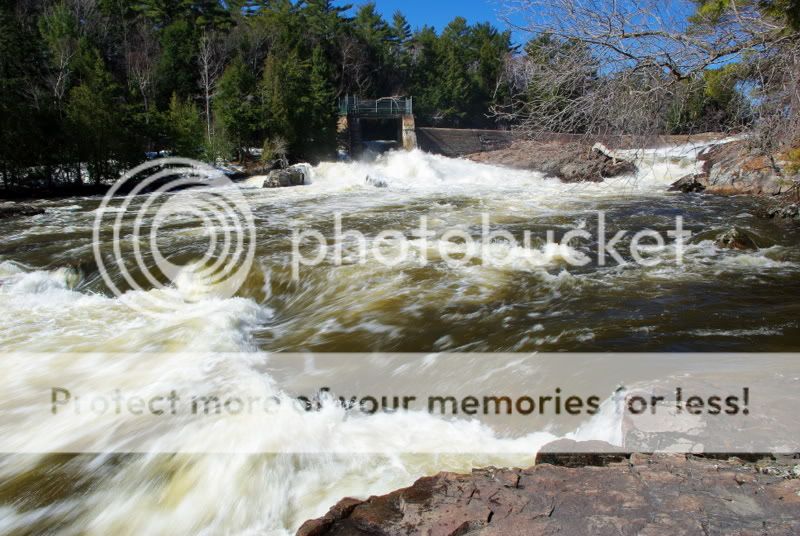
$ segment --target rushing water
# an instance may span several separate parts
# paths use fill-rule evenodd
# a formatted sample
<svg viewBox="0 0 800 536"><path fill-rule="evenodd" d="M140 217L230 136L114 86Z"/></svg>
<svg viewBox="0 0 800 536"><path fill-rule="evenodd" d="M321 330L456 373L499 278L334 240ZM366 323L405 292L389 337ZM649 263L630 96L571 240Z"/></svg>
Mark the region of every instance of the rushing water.
<svg viewBox="0 0 800 536"><path fill-rule="evenodd" d="M798 232L780 223L756 217L757 201L747 198L668 194L665 187L693 166L686 148L649 152L639 175L593 184L567 184L535 174L413 152L392 152L371 163L327 163L314 168L312 185L265 191L255 179L241 187L257 224L256 262L235 297L202 299L202 314L149 317L128 306L154 290L139 273L141 285L121 298L109 293L94 260L91 239L99 198L41 202L44 215L2 221L0 251L0 350L22 352L103 352L107 354L147 352L287 352L776 351L800 348ZM531 465L536 449L552 435L536 431L512 438L466 422L447 424L431 416L378 415L365 422L342 423L336 434L353 442L353 454L175 455L8 455L0 464L0 533L37 533L47 529L69 534L279 534L292 532L305 520L322 514L341 497L384 493L441 470L464 470L483 465ZM652 229L666 234L680 215L687 229L703 235L686 246L683 264L676 264L674 247L654 254L665 262L651 268L636 264L574 267L565 262L565 251L535 241L532 251L496 243L504 260L489 267L478 262L452 267L437 255L437 238L428 245L430 262L423 266L416 257L390 268L375 261L301 267L299 280L291 278L292 229L314 229L332 237L335 213L343 213L343 227L374 237L383 228L410 233L424 216L435 233L454 228L478 236L485 213L493 230L507 230L520 239L526 230L537 236L577 228L593 232L599 211L604 211L609 231ZM180 221L160 231L159 245L175 263L190 263L205 251L206 232L193 221ZM218 453L236 442L253 440L269 444L297 441L298 430L242 429L223 436L187 434L184 440L214 443ZM721 250L707 237L736 225L757 235L761 249L755 251ZM213 382L212 372L187 379L181 367L166 361L137 379L142 381ZM254 367L238 362L226 374L255 390L280 389ZM398 454L400 444L446 444L454 454ZM39 370L36 385L52 385L65 371ZM605 438L600 414L582 435ZM323 428L299 435L307 442L331 440ZM15 383L18 397L35 388L32 381ZM491 454L465 454L475 443ZM367 183L367 176L381 179L383 189ZM311 419L304 426L331 426ZM123 278L112 272L111 277L124 288ZM8 378L23 373L6 367Z"/></svg>

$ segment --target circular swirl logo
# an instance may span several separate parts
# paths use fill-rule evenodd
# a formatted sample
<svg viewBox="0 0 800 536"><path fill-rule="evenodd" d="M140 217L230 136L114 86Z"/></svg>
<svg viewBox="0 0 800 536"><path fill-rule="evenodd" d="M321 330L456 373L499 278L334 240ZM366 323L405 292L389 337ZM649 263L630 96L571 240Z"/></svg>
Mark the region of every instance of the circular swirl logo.
<svg viewBox="0 0 800 536"><path fill-rule="evenodd" d="M254 220L250 207L240 189L220 171L199 161L183 158L161 158L141 165L125 173L105 195L97 212L93 228L93 252L101 275L108 288L128 305L146 314L168 316L177 313L202 313L204 300L230 298L236 294L250 272L255 254L256 236Z"/></svg>

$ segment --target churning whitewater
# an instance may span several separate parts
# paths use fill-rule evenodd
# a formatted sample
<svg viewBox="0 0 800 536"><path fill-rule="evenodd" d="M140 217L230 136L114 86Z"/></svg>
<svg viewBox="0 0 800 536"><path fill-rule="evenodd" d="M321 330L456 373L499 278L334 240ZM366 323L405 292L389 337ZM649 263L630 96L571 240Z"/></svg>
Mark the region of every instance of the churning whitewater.
<svg viewBox="0 0 800 536"><path fill-rule="evenodd" d="M119 297L108 292L94 260L91 239L99 199L39 202L45 214L4 223L0 259L0 346L7 353L23 352L53 355L46 365L10 355L0 384L15 408L15 421L1 431L13 445L14 426L47 438L52 452L70 452L70 446L103 435L105 421L78 414L56 435L19 401L35 403L49 387L74 380L88 393L105 391L115 378L157 391L166 387L200 392L216 385L260 398L293 396L287 378L269 374L270 352L471 352L740 350L758 342L765 351L796 347L800 335L794 310L771 307L800 291L798 239L755 217L753 199L668 195L666 186L696 168L695 157L705 145L641 152L639 174L594 184L567 184L534 172L507 169L413 151L387 153L373 162L325 163L313 168L310 184L298 188L262 189L263 178L239 184L257 225L255 262L233 298L206 292L187 270L173 285L197 299L190 310L167 317L142 315L131 306L170 289L148 287L143 274L133 274L142 287L128 289L119 274L108 274L126 291ZM7 455L0 463L4 511L0 512L0 534L24 530L65 534L289 534L345 496L367 497L405 486L424 475L490 465L529 466L540 446L558 436L619 442L619 416L610 390L598 413L569 431L551 429L501 430L467 418L447 419L422 412L353 415L332 404L315 413L282 412L270 428L254 428L246 418L166 430L159 454L105 455ZM695 237L687 242L680 265L674 243L653 254L659 265L626 264L571 266L569 255L597 249L593 242L554 247L543 239L547 230L594 229L601 210L611 233L648 227L666 233L678 215ZM362 233L372 243L380 230L395 229L409 236L409 257L392 266L345 255L345 262L302 265L297 278L292 275L293 235L305 229L332 238L337 212L348 229ZM531 248L493 242L470 263L453 265L442 258L442 234L451 229L478 236L488 213L490 226L518 237L530 230L535 238ZM159 229L158 245L174 264L189 266L201 257L214 230L188 216L174 219ZM734 226L745 228L762 241L756 251L722 249L704 234ZM424 243L413 232L424 217L434 238ZM130 421L116 430L121 434L146 433ZM490 248L503 261L488 265L480 261ZM313 366L302 362L296 374L313 374ZM58 359L58 354L91 354L81 359ZM444 249L464 254L456 241ZM38 451L30 445L19 444L18 452ZM140 196L131 205L143 207L148 196ZM490 360L471 365L491 370Z"/></svg>

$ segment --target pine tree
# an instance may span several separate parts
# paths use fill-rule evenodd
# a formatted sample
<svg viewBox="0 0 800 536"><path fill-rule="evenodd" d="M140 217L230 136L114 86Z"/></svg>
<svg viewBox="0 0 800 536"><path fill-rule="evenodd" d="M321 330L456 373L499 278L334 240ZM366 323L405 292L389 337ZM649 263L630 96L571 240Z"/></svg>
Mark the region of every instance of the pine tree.
<svg viewBox="0 0 800 536"><path fill-rule="evenodd" d="M214 109L218 119L223 126L240 157L244 157L247 148L253 145L256 141L256 135L261 111L256 98L256 80L252 72L238 56L225 71L219 81L217 87L217 95L214 101Z"/></svg>
<svg viewBox="0 0 800 536"><path fill-rule="evenodd" d="M203 152L205 139L204 124L197 106L188 99L179 99L177 95L173 93L166 116L170 147L176 156L192 158L198 158Z"/></svg>
<svg viewBox="0 0 800 536"><path fill-rule="evenodd" d="M325 56L321 47L316 46L312 55L310 75L310 88L309 109L311 116L311 129L310 136L311 148L319 155L331 154L335 140L334 91L331 85L331 75L329 71L329 62Z"/></svg>
<svg viewBox="0 0 800 536"><path fill-rule="evenodd" d="M123 153L120 149L125 140L119 135L122 131L122 120L120 112L120 88L106 68L100 55L96 55L91 69L81 84L70 90L67 106L67 117L79 160L86 164L90 180L96 184L100 183L115 176L114 162L121 164L120 160L124 160Z"/></svg>

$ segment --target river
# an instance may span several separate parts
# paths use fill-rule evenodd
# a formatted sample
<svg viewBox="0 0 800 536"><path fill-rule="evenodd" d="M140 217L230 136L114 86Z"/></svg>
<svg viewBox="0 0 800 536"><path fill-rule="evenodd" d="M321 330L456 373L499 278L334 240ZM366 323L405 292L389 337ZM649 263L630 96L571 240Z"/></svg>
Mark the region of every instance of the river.
<svg viewBox="0 0 800 536"><path fill-rule="evenodd" d="M39 201L45 214L3 221L0 236L0 348L6 352L102 353L106 362L133 367L136 354L298 352L614 352L794 351L800 348L800 250L799 231L757 216L758 201L745 197L721 197L667 193L668 185L691 168L695 147L648 151L637 175L593 184L566 184L537 174L415 152L391 152L370 163L324 163L313 169L311 185L281 189L261 189L257 179L236 187L251 209L256 232L253 263L233 296L197 293L191 277L175 278L197 297L190 312L150 317L132 306L160 293L139 269L132 274L136 289L112 268L108 276L126 294L115 296L100 273L91 242L100 198ZM309 429L196 429L172 440L216 444L212 454L7 454L0 462L0 533L31 534L50 530L65 534L292 534L304 520L321 515L341 497L384 493L441 470L462 471L488 465L530 466L536 449L553 435L537 429L514 437L466 422L445 422L432 416L383 415L341 424L334 435L354 447L323 453L332 424L312 417L298 425ZM362 232L371 243L378 231L391 228L411 237L424 218L433 238L423 246L412 240L409 257L392 267L368 257L364 263L347 255L339 267L327 262L292 269L292 237L300 230L316 230L332 238L337 212L346 230ZM679 264L672 244L647 256L661 262L651 267L636 263L575 266L567 261L571 251L594 251L600 211L609 233L650 229L666 236L678 217L697 238L688 241ZM478 238L487 216L491 231L508 231L521 241L526 230L535 237L531 248L497 242L489 247L498 253L496 262L447 263L441 252L442 233L454 229ZM191 263L204 253L209 231L189 217L160 227L159 248L177 265ZM3 404L6 410L38 389L61 382L66 372L54 365L31 372L24 361L12 360L4 387L13 390ZM222 381L209 370L187 378L185 364L166 360L138 373L137 381L202 385ZM280 381L243 362L226 368L227 379L254 391L281 390ZM735 226L748 231L759 240L759 250L727 250L716 245L712 235ZM570 246L549 246L540 240L549 229L560 235L576 228L595 236ZM219 454L243 441L260 441L262 454ZM426 452L404 453L399 445L436 443ZM293 452L269 453L276 443L298 444ZM630 262L628 234L618 248ZM147 195L132 200L135 210L145 206ZM424 248L428 263L419 262Z"/></svg>

